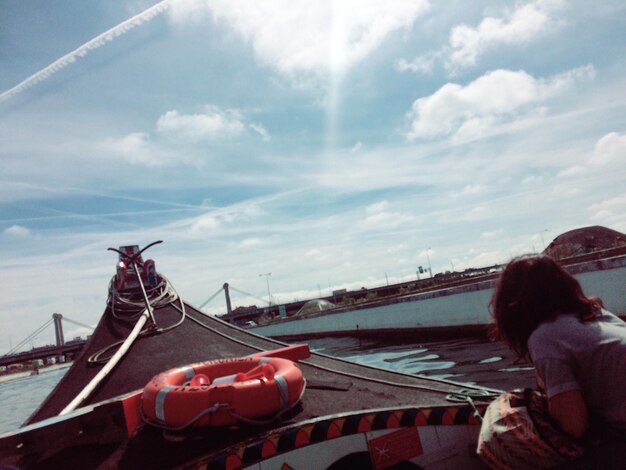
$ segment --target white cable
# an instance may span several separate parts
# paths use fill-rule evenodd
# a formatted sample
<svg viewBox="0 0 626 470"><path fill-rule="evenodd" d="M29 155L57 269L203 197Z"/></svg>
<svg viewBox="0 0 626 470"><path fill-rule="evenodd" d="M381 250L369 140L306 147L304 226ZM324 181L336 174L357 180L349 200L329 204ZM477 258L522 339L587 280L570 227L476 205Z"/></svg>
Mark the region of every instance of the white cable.
<svg viewBox="0 0 626 470"><path fill-rule="evenodd" d="M86 400L101 381L117 364L126 353L135 340L139 335L149 316L149 309L144 309L133 329L122 345L106 364L98 373L83 389L58 415L61 416L71 412L75 409L85 400Z"/></svg>

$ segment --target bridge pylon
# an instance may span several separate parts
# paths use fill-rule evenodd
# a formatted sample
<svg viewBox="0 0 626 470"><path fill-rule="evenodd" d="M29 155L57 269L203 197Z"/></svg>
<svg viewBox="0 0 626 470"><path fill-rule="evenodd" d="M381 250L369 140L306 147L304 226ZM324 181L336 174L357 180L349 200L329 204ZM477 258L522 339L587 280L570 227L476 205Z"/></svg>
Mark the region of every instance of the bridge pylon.
<svg viewBox="0 0 626 470"><path fill-rule="evenodd" d="M228 315L232 314L232 309L230 296L229 291L229 285L227 282L223 284L223 289L225 293L227 312Z"/></svg>
<svg viewBox="0 0 626 470"><path fill-rule="evenodd" d="M57 312L52 315L54 322L55 333L56 339L56 343L57 347L64 346L65 342L64 341L62 322L63 316Z"/></svg>

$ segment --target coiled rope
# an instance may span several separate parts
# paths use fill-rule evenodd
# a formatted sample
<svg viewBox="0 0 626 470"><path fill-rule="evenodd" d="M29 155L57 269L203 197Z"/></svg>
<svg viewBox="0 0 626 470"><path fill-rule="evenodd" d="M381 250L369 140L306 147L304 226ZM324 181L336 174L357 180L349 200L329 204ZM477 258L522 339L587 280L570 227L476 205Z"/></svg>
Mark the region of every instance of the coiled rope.
<svg viewBox="0 0 626 470"><path fill-rule="evenodd" d="M111 310L111 315L117 320L127 323L134 323L141 313L146 307L142 292L138 289L131 289L119 290L117 286L116 278L115 276L110 280L107 303ZM163 275L157 274L157 286L145 289L151 306L155 309L168 305L178 299L178 295L169 282Z"/></svg>
<svg viewBox="0 0 626 470"><path fill-rule="evenodd" d="M150 323L139 332L138 336L143 337L167 332L179 326L185 320L186 312L184 303L167 278L161 274L157 274L158 283L156 287L146 289L146 293L150 305L153 311L173 304L182 317L174 324L166 327L160 327L155 323ZM135 289L119 290L113 276L109 286L109 294L107 302L112 316L118 321L129 324L136 323L146 309L146 305L141 292ZM106 364L112 356L102 357L107 353L123 344L125 340L111 344L91 355L88 359L88 364ZM181 307L176 306L177 302Z"/></svg>

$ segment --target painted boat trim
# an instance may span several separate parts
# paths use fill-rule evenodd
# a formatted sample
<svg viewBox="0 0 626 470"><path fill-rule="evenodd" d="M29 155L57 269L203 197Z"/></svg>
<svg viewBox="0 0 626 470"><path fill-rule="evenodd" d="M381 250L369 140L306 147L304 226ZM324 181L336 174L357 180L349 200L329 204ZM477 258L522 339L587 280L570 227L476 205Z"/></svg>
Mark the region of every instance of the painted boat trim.
<svg viewBox="0 0 626 470"><path fill-rule="evenodd" d="M230 470L251 466L272 458L312 445L342 437L375 431L408 429L416 427L433 426L480 426L480 421L475 415L475 410L469 405L453 405L422 408L410 407L371 410L333 415L312 420L303 421L268 433L256 440L236 445L222 451L202 457L182 467L187 469ZM487 405L477 405L478 413L483 414Z"/></svg>

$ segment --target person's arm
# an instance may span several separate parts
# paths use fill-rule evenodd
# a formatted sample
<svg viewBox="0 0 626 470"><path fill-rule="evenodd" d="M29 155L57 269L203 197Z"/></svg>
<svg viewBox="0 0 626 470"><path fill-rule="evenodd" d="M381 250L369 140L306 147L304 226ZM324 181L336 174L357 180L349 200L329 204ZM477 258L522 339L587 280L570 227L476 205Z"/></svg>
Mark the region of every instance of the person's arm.
<svg viewBox="0 0 626 470"><path fill-rule="evenodd" d="M575 361L571 351L573 338L568 336L568 329L554 323L541 324L530 337L528 343L529 352L536 370L539 386L543 385L548 399L548 410L550 414L565 433L575 438L581 438L585 433L588 427L588 408L575 372Z"/></svg>
<svg viewBox="0 0 626 470"><path fill-rule="evenodd" d="M548 400L548 406L550 414L557 422L563 431L575 438L580 439L585 433L588 426L588 411L580 390L569 390L555 395Z"/></svg>
<svg viewBox="0 0 626 470"><path fill-rule="evenodd" d="M542 378L536 370L535 376L537 387L544 395L546 393L546 389L545 384Z"/></svg>

